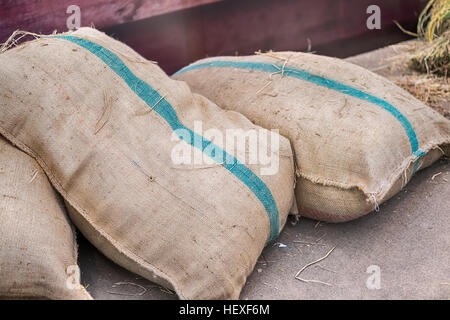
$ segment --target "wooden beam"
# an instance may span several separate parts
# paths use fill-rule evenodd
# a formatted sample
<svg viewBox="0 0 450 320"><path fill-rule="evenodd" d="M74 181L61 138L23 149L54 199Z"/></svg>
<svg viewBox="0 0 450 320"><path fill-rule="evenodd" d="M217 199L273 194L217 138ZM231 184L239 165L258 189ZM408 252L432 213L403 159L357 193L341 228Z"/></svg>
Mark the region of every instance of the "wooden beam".
<svg viewBox="0 0 450 320"><path fill-rule="evenodd" d="M90 0L18 0L10 1L2 0L0 6L0 42L4 42L12 32L18 29L45 34L50 33L54 30L61 32L67 31L66 21L70 14L66 13L68 6L74 4L80 7L81 15L81 26L89 26L93 25L100 29L128 22L135 21L173 12L201 5L218 2L223 0L98 0L94 1Z"/></svg>
<svg viewBox="0 0 450 320"><path fill-rule="evenodd" d="M106 28L106 32L131 46L148 59L157 61L169 74L191 62L207 56L252 54L257 50L307 50L309 40L313 50L319 53L343 57L401 41L408 38L393 23L394 18L408 28L414 28L418 15L425 4L424 0L376 0L381 10L381 30L368 30L366 24L368 16L365 9L375 1L371 0L242 0L238 1L224 1L206 6L202 6L132 23Z"/></svg>
<svg viewBox="0 0 450 320"><path fill-rule="evenodd" d="M381 10L381 30L368 30L366 26L367 7L373 4L373 0L218 0L95 0L62 0L58 1L34 0L17 0L15 1L3 1L0 10L0 42L4 41L13 31L19 28L39 33L49 33L56 29L65 32L67 16L66 9L69 4L77 3L81 10L81 22L83 26L92 24L129 45L147 58L158 62L167 72L172 73L187 64L200 58L219 55L250 54L257 50L290 50L305 51L310 43L312 50L322 54L343 57L401 41L408 38L393 23L394 18L407 28L413 29L419 15L427 0L376 0Z"/></svg>

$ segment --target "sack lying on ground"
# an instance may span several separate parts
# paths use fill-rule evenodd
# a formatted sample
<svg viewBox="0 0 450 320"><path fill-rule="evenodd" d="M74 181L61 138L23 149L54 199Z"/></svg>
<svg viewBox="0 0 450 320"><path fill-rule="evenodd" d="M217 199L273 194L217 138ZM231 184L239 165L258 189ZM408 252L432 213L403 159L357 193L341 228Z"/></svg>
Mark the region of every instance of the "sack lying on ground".
<svg viewBox="0 0 450 320"><path fill-rule="evenodd" d="M79 282L79 269L77 265L77 249L74 230L66 215L62 201L52 188L45 174L34 159L19 150L0 137L0 299L92 299Z"/></svg>
<svg viewBox="0 0 450 320"><path fill-rule="evenodd" d="M290 144L287 139L274 134L270 138L279 139L279 150L270 148L280 160L275 174L260 174L265 165L246 163L240 154L219 145L219 135L230 129L269 131L257 127L240 114L223 110L202 96L193 94L185 84L171 79L155 64L144 59L127 46L93 29L82 28L73 33L46 37L23 44L0 55L1 92L6 94L0 100L0 132L19 147L37 159L56 188L68 203L72 220L87 238L101 251L115 262L132 271L169 288L173 288L181 298L238 298L247 276L252 270L265 244L276 237L284 224L293 201L294 167ZM178 163L177 154L187 155L183 150L193 151L192 157L202 156L210 162L190 165L189 161ZM213 143L205 134L215 132ZM241 132L236 138L246 138ZM247 148L242 154L251 153ZM266 146L261 142L257 148Z"/></svg>
<svg viewBox="0 0 450 320"><path fill-rule="evenodd" d="M203 95L225 109L239 112L258 125L268 129L279 128L281 134L290 139L295 154L297 179L296 192L297 205L301 215L330 222L347 221L361 216L373 210L400 190L417 170L428 166L449 150L450 136L450 122L404 91L387 80L364 69L338 59L303 53L286 52L242 57L216 57L197 61L176 73L173 78L186 81L192 91Z"/></svg>

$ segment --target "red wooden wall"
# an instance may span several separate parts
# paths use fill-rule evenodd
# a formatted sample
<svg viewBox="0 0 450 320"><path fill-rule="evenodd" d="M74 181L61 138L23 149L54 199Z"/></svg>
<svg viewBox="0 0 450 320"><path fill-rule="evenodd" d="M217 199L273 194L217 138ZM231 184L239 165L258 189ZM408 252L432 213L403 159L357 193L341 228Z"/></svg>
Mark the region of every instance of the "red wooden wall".
<svg viewBox="0 0 450 320"><path fill-rule="evenodd" d="M250 54L257 50L306 50L309 40L313 50L319 53L342 57L370 50L408 38L393 24L393 20L397 20L407 28L414 29L418 14L425 4L427 0L146 0L90 0L51 1L39 0L0 0L0 41L4 41L15 29L23 29L40 33L48 33L54 30L66 31L67 8L68 4L77 4L81 9L81 22L83 26L94 26L123 41L149 59L158 61L165 70L170 73L195 60L207 56L221 55ZM382 30L368 30L366 26L366 8L374 3L381 8Z"/></svg>

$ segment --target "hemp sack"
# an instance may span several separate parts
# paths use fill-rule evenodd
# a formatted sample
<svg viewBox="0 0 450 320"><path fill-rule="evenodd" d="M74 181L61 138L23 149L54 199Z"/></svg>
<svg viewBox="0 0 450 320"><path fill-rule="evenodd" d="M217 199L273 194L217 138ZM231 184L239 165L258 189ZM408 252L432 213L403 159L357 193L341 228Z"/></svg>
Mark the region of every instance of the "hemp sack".
<svg viewBox="0 0 450 320"><path fill-rule="evenodd" d="M260 175L263 164L249 164L233 150L219 148L219 142L201 136L204 131L212 129L221 133L233 129L269 131L257 127L240 114L223 110L202 96L192 93L185 83L172 80L156 64L146 60L127 46L94 29L82 28L75 32L48 36L23 44L0 55L0 89L4 94L0 100L0 132L20 148L37 159L53 184L67 202L72 220L85 236L108 257L125 268L157 283L175 290L181 299L237 299L247 277L251 273L266 242L274 239L282 228L293 202L294 165L289 141L279 135L279 166L276 174ZM191 150L216 161L212 164L198 166L180 165L173 161L172 152L183 143ZM203 132L194 131L195 122L202 122ZM232 161L220 161L219 155L224 155Z"/></svg>
<svg viewBox="0 0 450 320"><path fill-rule="evenodd" d="M310 54L290 52L270 53L240 57L217 57L200 60L178 71L172 78L185 81L192 91L203 95L224 109L240 112L254 123L267 129L276 128L291 141L295 153L297 179L296 192L297 207L301 215L330 222L348 221L359 217L375 209L382 203L397 193L409 180L416 171L430 165L444 154L449 155L450 131L450 122L403 90L384 78L358 66L333 58Z"/></svg>
<svg viewBox="0 0 450 320"><path fill-rule="evenodd" d="M62 201L52 188L45 174L34 159L19 150L0 137L0 299L92 299L79 282L79 270L77 264L77 248L74 231L65 211Z"/></svg>

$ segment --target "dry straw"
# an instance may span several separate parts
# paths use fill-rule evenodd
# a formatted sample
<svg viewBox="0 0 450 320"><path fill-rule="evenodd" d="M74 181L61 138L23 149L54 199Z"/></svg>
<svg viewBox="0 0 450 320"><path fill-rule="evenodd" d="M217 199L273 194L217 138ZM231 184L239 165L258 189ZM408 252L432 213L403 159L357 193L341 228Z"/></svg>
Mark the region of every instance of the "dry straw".
<svg viewBox="0 0 450 320"><path fill-rule="evenodd" d="M450 0L430 0L425 8L419 16L417 30L417 35L428 43L426 46L411 58L412 66L415 69L422 72L439 74L447 77L450 66L450 32L449 28L450 24Z"/></svg>

